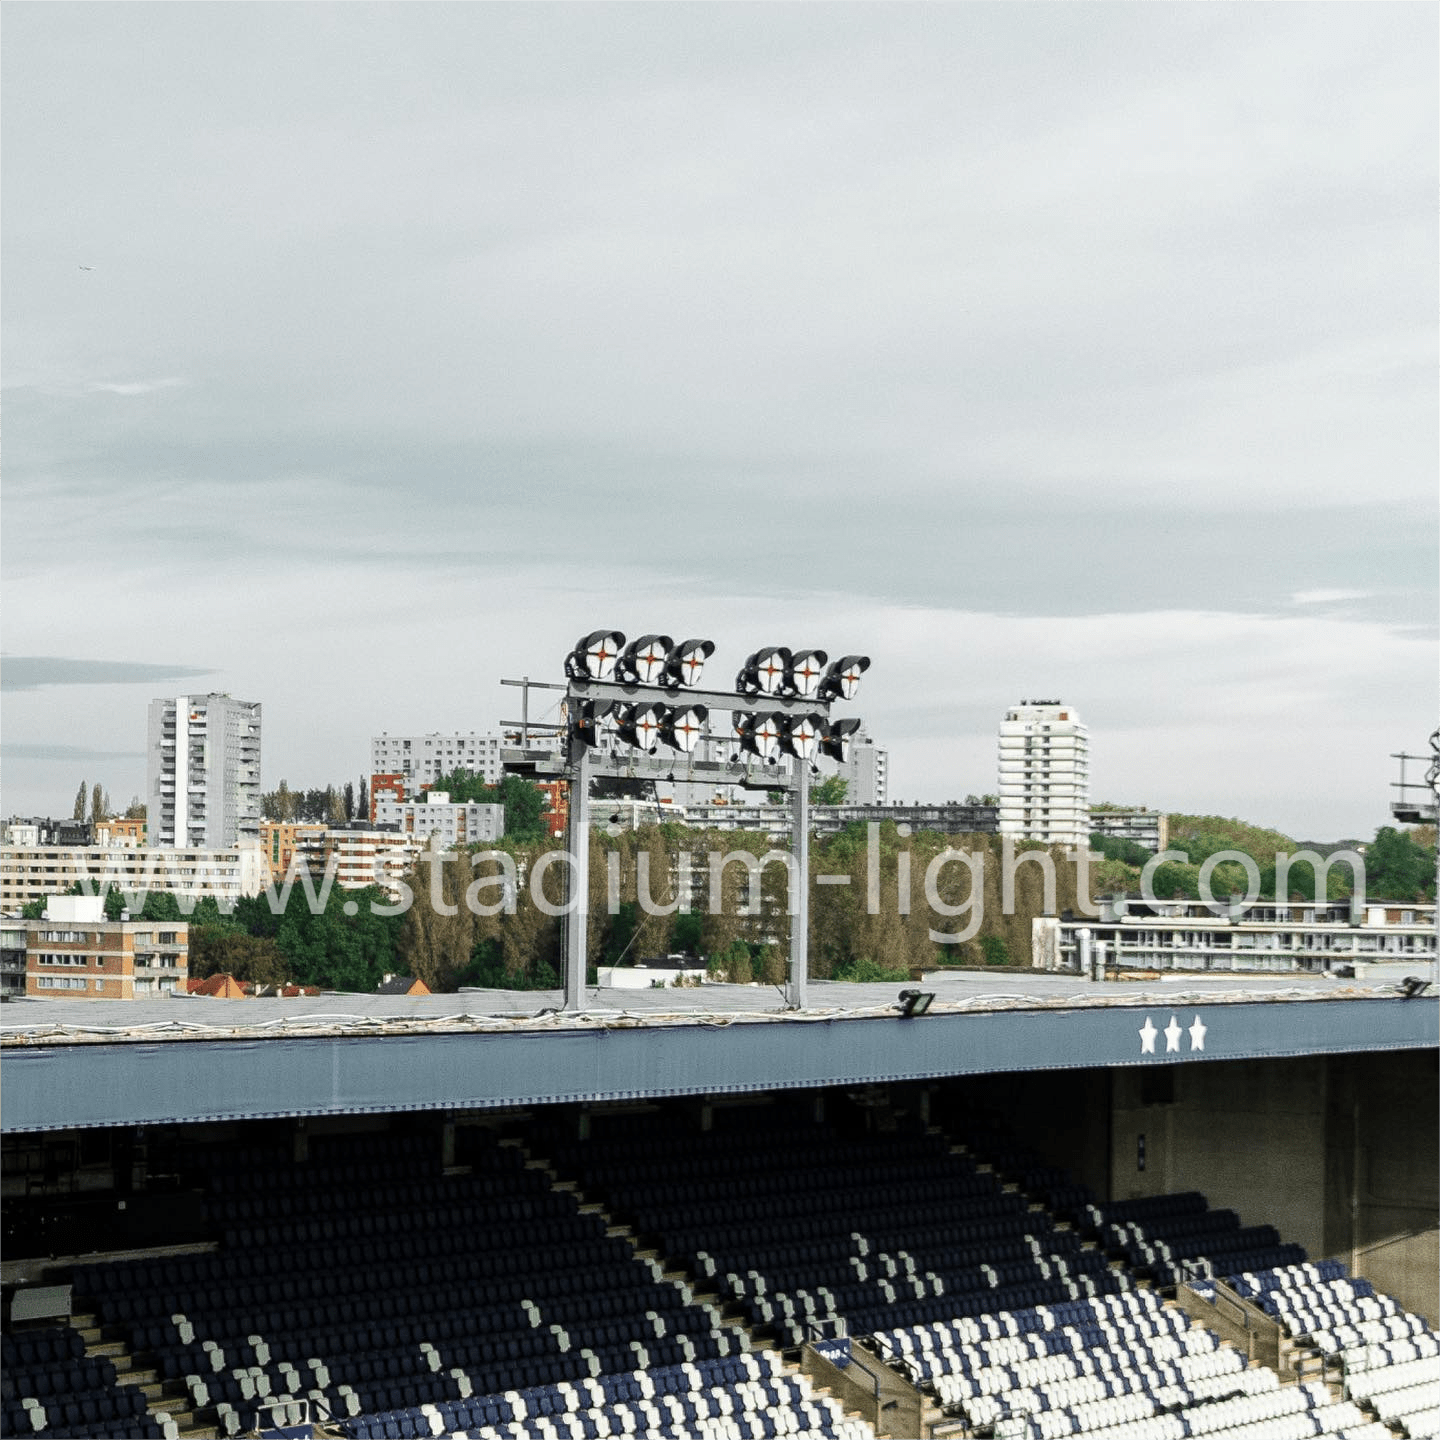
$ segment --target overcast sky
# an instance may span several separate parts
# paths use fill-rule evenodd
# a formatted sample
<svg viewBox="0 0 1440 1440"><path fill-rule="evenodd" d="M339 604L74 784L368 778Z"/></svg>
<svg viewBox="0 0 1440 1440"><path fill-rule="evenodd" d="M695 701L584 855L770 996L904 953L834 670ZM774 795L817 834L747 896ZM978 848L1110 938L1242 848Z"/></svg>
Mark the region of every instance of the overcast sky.
<svg viewBox="0 0 1440 1440"><path fill-rule="evenodd" d="M997 723L1020 697L1063 696L1091 727L1093 798L1238 816L1314 839L1369 835L1386 819L1392 750L1422 748L1436 721L1437 365L1437 10L1432 4L264 5L7 4L3 10L4 812L67 814L79 780L103 781L119 804L143 789L146 705L153 696L216 689L263 702L265 787L358 779L374 733L490 728L518 711L501 675L556 679L574 637L598 626L714 637L722 682L762 643L868 652L874 661L855 708L892 756L892 798L939 800L994 789Z"/></svg>

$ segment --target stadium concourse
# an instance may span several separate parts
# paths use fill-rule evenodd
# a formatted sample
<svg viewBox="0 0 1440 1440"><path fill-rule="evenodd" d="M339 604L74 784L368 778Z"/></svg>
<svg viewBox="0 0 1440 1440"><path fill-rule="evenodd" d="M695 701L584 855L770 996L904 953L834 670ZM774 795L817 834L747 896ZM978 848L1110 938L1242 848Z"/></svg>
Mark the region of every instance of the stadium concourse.
<svg viewBox="0 0 1440 1440"><path fill-rule="evenodd" d="M0 1011L0 1114L4 1135L4 1434L69 1436L654 1437L1088 1436L1108 1440L1440 1435L1440 1340L1437 1336L1437 1000L1378 967L1362 980L1201 976L1098 984L1060 976L945 974L922 978L930 1009L906 1015L894 988L812 983L806 1012L752 986L589 994L584 1013L558 1013L555 995L482 992L424 997L325 996L291 1001L17 1002Z"/></svg>

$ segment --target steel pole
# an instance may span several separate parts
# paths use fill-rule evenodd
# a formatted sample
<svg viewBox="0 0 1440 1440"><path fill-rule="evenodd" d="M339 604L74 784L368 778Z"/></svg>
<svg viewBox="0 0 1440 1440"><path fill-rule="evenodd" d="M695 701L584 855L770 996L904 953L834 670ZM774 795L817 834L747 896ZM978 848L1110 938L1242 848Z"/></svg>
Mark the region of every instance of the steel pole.
<svg viewBox="0 0 1440 1440"><path fill-rule="evenodd" d="M583 1009L587 964L589 865L589 790L590 748L573 736L570 741L574 752L571 761L567 845L570 858L566 911L563 920L564 944L564 1012L577 1012Z"/></svg>
<svg viewBox="0 0 1440 1440"><path fill-rule="evenodd" d="M792 830L793 882L795 886L795 907L791 917L790 962L790 981L787 993L788 1008L799 1010L807 1009L809 855L808 810L809 766L797 755L792 764Z"/></svg>

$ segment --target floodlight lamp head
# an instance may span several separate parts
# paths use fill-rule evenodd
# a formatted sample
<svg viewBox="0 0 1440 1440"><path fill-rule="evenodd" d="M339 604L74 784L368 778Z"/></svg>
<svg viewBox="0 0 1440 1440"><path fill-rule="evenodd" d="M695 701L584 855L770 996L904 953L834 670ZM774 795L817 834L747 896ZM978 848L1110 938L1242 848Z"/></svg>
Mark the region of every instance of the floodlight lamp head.
<svg viewBox="0 0 1440 1440"><path fill-rule="evenodd" d="M782 717L771 713L736 713L735 723L742 751L755 755L768 764L778 759Z"/></svg>
<svg viewBox="0 0 1440 1440"><path fill-rule="evenodd" d="M702 639L687 639L674 646L669 654L660 683L672 688L679 687L693 688L699 685L705 662L714 652L714 641Z"/></svg>
<svg viewBox="0 0 1440 1440"><path fill-rule="evenodd" d="M812 699L817 697L827 661L827 655L823 650L814 649L796 651L792 654L786 677L787 693L799 699Z"/></svg>
<svg viewBox="0 0 1440 1440"><path fill-rule="evenodd" d="M599 732L599 722L612 710L612 703L607 701L587 701L575 705L571 725L571 732L575 739L585 746L593 748L598 744Z"/></svg>
<svg viewBox="0 0 1440 1440"><path fill-rule="evenodd" d="M909 989L900 991L898 999L898 1007L903 1018L923 1016L928 1012L936 997L934 992L923 992L917 989Z"/></svg>
<svg viewBox="0 0 1440 1440"><path fill-rule="evenodd" d="M846 718L831 721L825 725L819 744L819 753L841 764L847 764L850 758L853 735L860 729L861 721L856 718Z"/></svg>
<svg viewBox="0 0 1440 1440"><path fill-rule="evenodd" d="M811 762L817 755L824 730L824 717L819 715L799 715L780 718L780 747L783 752L805 762Z"/></svg>
<svg viewBox="0 0 1440 1440"><path fill-rule="evenodd" d="M692 753L702 734L708 711L704 705L676 707L663 712L660 728L660 739L668 746L682 753Z"/></svg>
<svg viewBox="0 0 1440 1440"><path fill-rule="evenodd" d="M736 690L747 696L778 696L784 693L787 673L792 654L786 647L764 647L749 656L736 681Z"/></svg>
<svg viewBox="0 0 1440 1440"><path fill-rule="evenodd" d="M660 683L673 645L671 636L652 634L643 636L634 641L623 651L616 664L616 680L623 685L648 685Z"/></svg>
<svg viewBox="0 0 1440 1440"><path fill-rule="evenodd" d="M613 678L616 662L625 647L625 637L622 632L597 630L580 639L564 663L567 678L579 680L605 681Z"/></svg>
<svg viewBox="0 0 1440 1440"><path fill-rule="evenodd" d="M616 733L621 742L648 753L653 753L657 747L664 708L657 704L640 704L624 707L616 713Z"/></svg>
<svg viewBox="0 0 1440 1440"><path fill-rule="evenodd" d="M828 701L839 699L853 699L858 689L860 677L870 667L869 657L850 655L841 658L830 665L820 685L819 698Z"/></svg>

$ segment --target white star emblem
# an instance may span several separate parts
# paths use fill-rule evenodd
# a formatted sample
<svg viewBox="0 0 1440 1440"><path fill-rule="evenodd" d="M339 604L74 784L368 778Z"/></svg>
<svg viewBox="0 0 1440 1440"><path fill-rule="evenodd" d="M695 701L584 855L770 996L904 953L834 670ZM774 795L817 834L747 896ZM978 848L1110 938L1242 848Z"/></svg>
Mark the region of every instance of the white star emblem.
<svg viewBox="0 0 1440 1440"><path fill-rule="evenodd" d="M1204 1039L1208 1029L1197 1014L1192 1024L1189 1028L1189 1032L1192 1051L1204 1051Z"/></svg>
<svg viewBox="0 0 1440 1440"><path fill-rule="evenodd" d="M1158 1032L1154 1026L1148 1014L1144 1025L1138 1033L1141 1040L1142 1054L1155 1054L1155 1043Z"/></svg>
<svg viewBox="0 0 1440 1440"><path fill-rule="evenodd" d="M1178 1051L1182 1029L1174 1015L1172 1015L1169 1024L1164 1031L1167 1043L1166 1048L1167 1053Z"/></svg>

